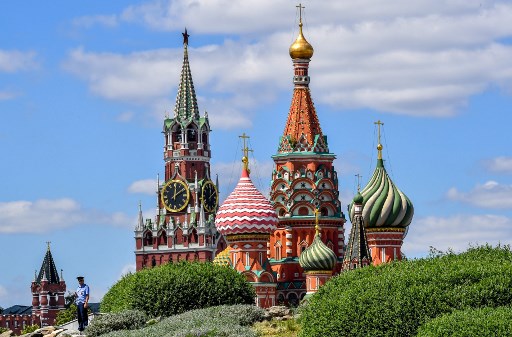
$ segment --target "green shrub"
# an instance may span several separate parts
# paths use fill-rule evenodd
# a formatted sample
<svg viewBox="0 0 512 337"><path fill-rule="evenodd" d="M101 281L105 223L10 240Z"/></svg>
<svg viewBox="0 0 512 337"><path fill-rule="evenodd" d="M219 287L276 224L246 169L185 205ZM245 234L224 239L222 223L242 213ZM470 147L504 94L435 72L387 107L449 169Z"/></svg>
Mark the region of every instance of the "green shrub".
<svg viewBox="0 0 512 337"><path fill-rule="evenodd" d="M104 314L96 317L86 329L87 336L93 337L101 335L112 331L137 329L144 326L147 319L147 317L144 312L136 310L129 310L124 312L116 313Z"/></svg>
<svg viewBox="0 0 512 337"><path fill-rule="evenodd" d="M0 334L4 332L5 332L10 330L4 327L0 327Z"/></svg>
<svg viewBox="0 0 512 337"><path fill-rule="evenodd" d="M332 279L310 298L308 303L303 309L301 315L302 330L299 335L303 337L323 336L414 336L419 326L440 315L462 309L503 306L512 302L512 253L509 246L490 247L484 246L469 249L460 255L449 253L441 256L382 265L378 267L369 267L343 273Z"/></svg>
<svg viewBox="0 0 512 337"><path fill-rule="evenodd" d="M257 333L250 327L254 322L262 320L264 316L264 310L253 305L234 305L230 306L220 306L194 310L177 315L165 318L159 322L138 330L126 331L116 331L101 336L103 337L192 337L257 337Z"/></svg>
<svg viewBox="0 0 512 337"><path fill-rule="evenodd" d="M500 337L512 336L512 307L500 307L496 308L486 307L487 308L468 309L454 312L437 317L423 325L418 330L418 337L439 337L460 336L483 337L491 336Z"/></svg>
<svg viewBox="0 0 512 337"><path fill-rule="evenodd" d="M77 307L75 304L71 304L67 309L62 310L58 312L56 318L55 325L62 325L71 321L77 319Z"/></svg>
<svg viewBox="0 0 512 337"><path fill-rule="evenodd" d="M28 334L35 331L40 328L38 325L29 325L25 327L21 332L22 335L27 334Z"/></svg>
<svg viewBox="0 0 512 337"><path fill-rule="evenodd" d="M174 315L195 309L226 304L250 304L254 302L255 293L253 287L235 270L210 263L188 262L182 262L175 264L167 264L155 268L142 270L133 274L126 275L107 292L102 301L101 310L105 312L118 312L123 310L134 309L143 311L150 317Z"/></svg>

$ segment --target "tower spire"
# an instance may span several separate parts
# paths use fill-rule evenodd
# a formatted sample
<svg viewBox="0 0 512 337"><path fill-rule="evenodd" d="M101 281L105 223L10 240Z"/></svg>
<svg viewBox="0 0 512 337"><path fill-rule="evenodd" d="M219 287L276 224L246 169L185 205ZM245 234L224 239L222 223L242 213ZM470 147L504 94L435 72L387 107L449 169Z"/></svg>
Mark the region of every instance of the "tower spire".
<svg viewBox="0 0 512 337"><path fill-rule="evenodd" d="M176 117L179 122L184 122L192 119L197 120L200 118L197 100L192 78L188 56L188 49L189 35L186 28L184 33L182 33L183 39L184 55L179 87L174 110L175 119Z"/></svg>
<svg viewBox="0 0 512 337"><path fill-rule="evenodd" d="M253 150L248 148L248 144L246 143L246 139L249 139L250 137L244 133L238 138L242 138L243 142L243 149L242 147L243 155L242 161L243 163L243 169L249 173L250 173L249 166L249 162L248 153L253 151Z"/></svg>
<svg viewBox="0 0 512 337"><path fill-rule="evenodd" d="M292 100L284 132L280 142L279 149L279 153L298 152L305 152L328 153L327 139L323 135L313 102L309 88L310 78L308 73L309 69L309 63L314 52L312 45L305 39L302 29L302 11L305 7L299 4L299 35L289 49L289 53L293 63L294 70L294 74L293 78L294 88Z"/></svg>
<svg viewBox="0 0 512 337"><path fill-rule="evenodd" d="M383 147L381 143L381 126L385 124L380 121L379 119L378 121L373 123L378 126L378 143L377 147L378 153L378 158L376 159L382 160L382 149Z"/></svg>
<svg viewBox="0 0 512 337"><path fill-rule="evenodd" d="M183 44L188 46L188 39L190 35L187 32L186 26L185 29L184 33L182 33L183 37Z"/></svg>
<svg viewBox="0 0 512 337"><path fill-rule="evenodd" d="M357 191L360 192L361 183L361 179L362 177L359 173L355 175L357 178Z"/></svg>

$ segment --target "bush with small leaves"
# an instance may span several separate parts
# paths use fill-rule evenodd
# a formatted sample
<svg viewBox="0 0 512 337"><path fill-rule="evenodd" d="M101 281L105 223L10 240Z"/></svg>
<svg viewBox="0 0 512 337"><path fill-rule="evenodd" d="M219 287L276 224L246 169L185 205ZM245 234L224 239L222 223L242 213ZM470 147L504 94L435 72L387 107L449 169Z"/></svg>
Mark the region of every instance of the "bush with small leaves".
<svg viewBox="0 0 512 337"><path fill-rule="evenodd" d="M165 318L157 323L138 330L128 331L115 331L101 336L104 337L160 337L164 336L183 337L257 337L257 333L249 326L255 322L263 319L264 315L264 310L253 305L233 305L231 306L220 306L194 310L177 315Z"/></svg>
<svg viewBox="0 0 512 337"><path fill-rule="evenodd" d="M95 318L86 329L87 336L94 337L113 331L124 330L131 330L140 328L144 326L147 319L147 317L144 312L136 310L129 310L118 313L103 314Z"/></svg>
<svg viewBox="0 0 512 337"><path fill-rule="evenodd" d="M385 264L377 267L367 267L343 273L329 281L315 293L301 311L301 321L302 325L300 336L304 337L379 336L415 336L419 327L434 318L453 311L475 308L505 306L512 302L512 252L509 246L482 246L471 248L460 254L449 253L422 259Z"/></svg>
<svg viewBox="0 0 512 337"><path fill-rule="evenodd" d="M253 286L248 283L243 276L233 269L208 263L190 262L182 262L174 264L168 264L150 269L146 269L125 276L109 290L103 299L101 306L102 312L114 312L131 309L143 310L149 317L163 316L165 317L196 309L222 305L243 304L250 304L254 303L255 292Z"/></svg>
<svg viewBox="0 0 512 337"><path fill-rule="evenodd" d="M491 336L498 337L508 337L512 336L512 307L499 307L495 308L487 307L485 308L469 309L457 311L437 317L423 325L418 330L417 337L437 337L460 336L483 337Z"/></svg>

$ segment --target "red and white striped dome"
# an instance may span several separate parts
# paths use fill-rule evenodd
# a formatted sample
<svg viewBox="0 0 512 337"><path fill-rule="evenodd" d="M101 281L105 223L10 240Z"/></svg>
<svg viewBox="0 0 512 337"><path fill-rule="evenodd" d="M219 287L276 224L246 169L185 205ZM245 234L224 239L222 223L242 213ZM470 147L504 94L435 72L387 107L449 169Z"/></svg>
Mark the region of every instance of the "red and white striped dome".
<svg viewBox="0 0 512 337"><path fill-rule="evenodd" d="M270 203L258 190L253 184L246 169L244 168L240 179L236 187L220 207L216 215L215 223L218 231L223 235L232 235L250 233L272 233L276 228L278 220L274 209Z"/></svg>

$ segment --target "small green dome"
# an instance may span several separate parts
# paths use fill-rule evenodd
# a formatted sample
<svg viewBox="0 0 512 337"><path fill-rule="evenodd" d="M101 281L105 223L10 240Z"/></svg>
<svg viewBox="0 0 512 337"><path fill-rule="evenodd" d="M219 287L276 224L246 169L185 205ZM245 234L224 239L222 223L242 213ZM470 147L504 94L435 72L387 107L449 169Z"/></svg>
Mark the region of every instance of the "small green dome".
<svg viewBox="0 0 512 337"><path fill-rule="evenodd" d="M307 271L319 270L324 271L332 270L337 262L337 258L333 251L323 243L319 235L316 235L314 239L312 244L305 250L301 253L299 259L299 263L304 270Z"/></svg>
<svg viewBox="0 0 512 337"><path fill-rule="evenodd" d="M364 200L364 199L360 192L358 192L353 199L353 203L356 204L362 204Z"/></svg>

